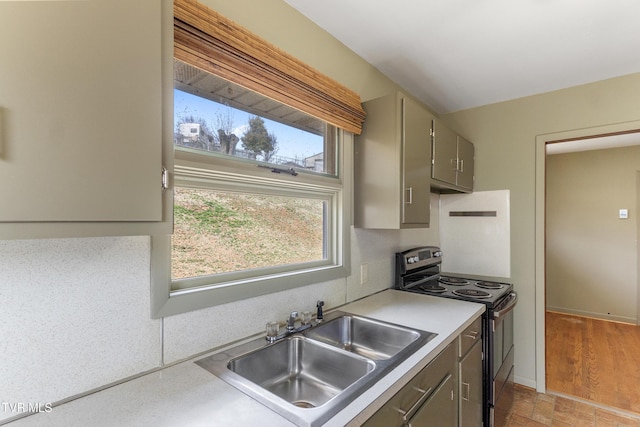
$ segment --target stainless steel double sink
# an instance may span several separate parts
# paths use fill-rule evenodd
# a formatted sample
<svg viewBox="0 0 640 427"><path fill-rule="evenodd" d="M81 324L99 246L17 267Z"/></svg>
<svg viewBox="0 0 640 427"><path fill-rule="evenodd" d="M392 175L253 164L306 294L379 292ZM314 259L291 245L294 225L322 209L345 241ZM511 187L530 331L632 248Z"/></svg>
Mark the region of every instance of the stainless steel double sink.
<svg viewBox="0 0 640 427"><path fill-rule="evenodd" d="M324 322L302 332L291 335L274 343L268 343L263 337L196 361L197 364L299 426L318 426L332 417L383 376L397 366L416 350L435 337L435 333L410 328L353 314L337 311L326 315Z"/></svg>

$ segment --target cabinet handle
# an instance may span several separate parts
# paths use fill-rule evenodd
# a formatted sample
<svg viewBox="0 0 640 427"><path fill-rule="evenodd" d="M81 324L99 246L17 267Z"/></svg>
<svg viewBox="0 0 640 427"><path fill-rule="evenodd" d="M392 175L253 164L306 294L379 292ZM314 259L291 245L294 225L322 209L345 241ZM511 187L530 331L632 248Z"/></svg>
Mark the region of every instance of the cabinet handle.
<svg viewBox="0 0 640 427"><path fill-rule="evenodd" d="M431 133L431 151L432 149L431 158L431 162L432 166L435 165L436 152L435 137L435 133L433 130Z"/></svg>
<svg viewBox="0 0 640 427"><path fill-rule="evenodd" d="M162 190L167 190L169 187L169 183L168 170L163 166L161 170L161 186Z"/></svg>
<svg viewBox="0 0 640 427"><path fill-rule="evenodd" d="M451 169L456 170L457 172L458 168L458 159L456 158L452 158L451 160L450 158L450 163Z"/></svg>
<svg viewBox="0 0 640 427"><path fill-rule="evenodd" d="M478 334L478 332L476 331L470 331L468 332L470 333L462 335L467 338L469 338L475 340L477 338Z"/></svg>
<svg viewBox="0 0 640 427"><path fill-rule="evenodd" d="M418 387L412 387L423 395L413 404L411 408L406 411L400 408L395 408L402 416L403 421L407 422L411 418L413 414L424 402L429 396L433 388L429 387L426 391Z"/></svg>
<svg viewBox="0 0 640 427"><path fill-rule="evenodd" d="M412 203L412 187L408 187L405 191L408 191L408 201L405 201L405 203L411 205Z"/></svg>
<svg viewBox="0 0 640 427"><path fill-rule="evenodd" d="M462 382L462 384L464 388L464 392L462 398L463 400L468 401L470 400L470 384L468 383Z"/></svg>
<svg viewBox="0 0 640 427"><path fill-rule="evenodd" d="M460 165L460 168L457 170L460 172L464 172L464 159L460 159L459 161Z"/></svg>

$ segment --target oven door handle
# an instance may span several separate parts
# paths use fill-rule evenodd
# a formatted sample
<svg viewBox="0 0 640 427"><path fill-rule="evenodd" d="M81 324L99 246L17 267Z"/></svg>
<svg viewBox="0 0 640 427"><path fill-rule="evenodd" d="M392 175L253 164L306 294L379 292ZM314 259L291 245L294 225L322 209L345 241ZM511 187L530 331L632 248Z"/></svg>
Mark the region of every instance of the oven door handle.
<svg viewBox="0 0 640 427"><path fill-rule="evenodd" d="M511 292L503 304L502 303L500 309L493 312L493 318L498 319L504 316L513 310L517 302L518 298L516 292Z"/></svg>
<svg viewBox="0 0 640 427"><path fill-rule="evenodd" d="M424 282L428 282L432 280L436 279L436 280L440 278L440 274L439 272L437 273L432 274L434 275L429 276L424 279ZM423 282L422 280L421 282Z"/></svg>

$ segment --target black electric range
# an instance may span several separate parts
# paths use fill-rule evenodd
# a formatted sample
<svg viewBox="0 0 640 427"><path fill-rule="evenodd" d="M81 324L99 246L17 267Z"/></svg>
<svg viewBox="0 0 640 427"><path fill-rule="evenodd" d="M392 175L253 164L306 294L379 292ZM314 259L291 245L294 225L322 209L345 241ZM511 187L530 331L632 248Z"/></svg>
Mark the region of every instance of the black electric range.
<svg viewBox="0 0 640 427"><path fill-rule="evenodd" d="M496 281L490 281L455 275L442 275L440 271L443 253L438 246L423 246L396 253L395 258L395 288L405 291L419 293L439 297L449 298L485 304L486 310L482 317L483 361L483 399L482 418L484 427L500 427L504 425L513 401L514 350L513 339L513 310L517 302L517 295L513 290L513 284Z"/></svg>

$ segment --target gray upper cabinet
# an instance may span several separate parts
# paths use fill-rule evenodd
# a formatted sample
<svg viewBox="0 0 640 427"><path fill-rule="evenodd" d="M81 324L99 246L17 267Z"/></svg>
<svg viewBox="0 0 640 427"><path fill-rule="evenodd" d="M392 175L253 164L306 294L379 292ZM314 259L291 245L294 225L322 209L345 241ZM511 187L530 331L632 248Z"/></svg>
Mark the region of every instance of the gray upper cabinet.
<svg viewBox="0 0 640 427"><path fill-rule="evenodd" d="M442 192L469 192L473 191L474 176L474 147L471 142L458 135L450 129L445 126L438 120L434 119L432 123L431 133L432 137L432 177L431 186L436 189Z"/></svg>
<svg viewBox="0 0 640 427"><path fill-rule="evenodd" d="M472 191L474 183L474 159L475 155L474 146L471 142L458 135L457 138L457 149L458 167L456 179L456 185L466 191Z"/></svg>
<svg viewBox="0 0 640 427"><path fill-rule="evenodd" d="M171 92L171 75L164 77L172 56L172 32L166 17L172 2L153 0L93 0L76 2L0 2L0 183L0 238L90 235L149 234L155 229L144 225L164 222L162 179L163 135L171 135L171 122L166 129Z"/></svg>
<svg viewBox="0 0 640 427"><path fill-rule="evenodd" d="M432 179L453 185L456 185L457 165L457 135L450 129L443 125L437 120L434 119L431 132L433 148L432 153L433 158L432 171ZM436 185L435 181L432 185Z"/></svg>
<svg viewBox="0 0 640 427"><path fill-rule="evenodd" d="M354 223L356 227L383 229L416 228L425 228L429 226L430 216L430 192L431 158L430 129L433 116L417 102L400 92L366 102L363 104L367 115L362 134L355 139L354 174Z"/></svg>

